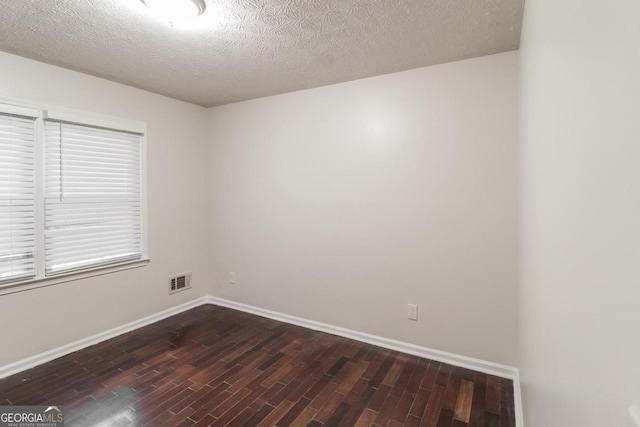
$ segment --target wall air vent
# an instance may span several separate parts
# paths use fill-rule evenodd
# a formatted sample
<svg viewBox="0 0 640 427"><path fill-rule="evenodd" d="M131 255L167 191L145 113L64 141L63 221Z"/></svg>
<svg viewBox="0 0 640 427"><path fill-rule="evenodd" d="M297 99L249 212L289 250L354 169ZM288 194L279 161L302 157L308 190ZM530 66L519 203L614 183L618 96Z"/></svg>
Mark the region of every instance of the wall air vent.
<svg viewBox="0 0 640 427"><path fill-rule="evenodd" d="M169 278L169 294L171 294L185 290L190 289L191 287L191 279L192 273L190 272L174 276Z"/></svg>

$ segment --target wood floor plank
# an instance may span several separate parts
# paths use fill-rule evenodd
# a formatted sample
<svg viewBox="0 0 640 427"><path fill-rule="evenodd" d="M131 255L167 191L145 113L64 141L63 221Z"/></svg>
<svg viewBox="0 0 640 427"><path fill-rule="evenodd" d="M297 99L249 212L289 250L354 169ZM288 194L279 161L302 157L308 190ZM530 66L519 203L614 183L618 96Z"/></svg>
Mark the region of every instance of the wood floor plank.
<svg viewBox="0 0 640 427"><path fill-rule="evenodd" d="M477 372L475 375L474 388L474 395L472 404L470 420L469 423L472 425L486 425L486 410L485 412L486 404L486 374Z"/></svg>
<svg viewBox="0 0 640 427"><path fill-rule="evenodd" d="M350 408L343 420L342 425L347 426L354 425L366 408L370 400L376 392L376 390L368 386L367 380L361 379L345 398L344 402L348 404Z"/></svg>
<svg viewBox="0 0 640 427"><path fill-rule="evenodd" d="M422 418L422 425L426 426L435 427L437 424L441 412L444 395L444 387L437 384L433 386L425 412Z"/></svg>
<svg viewBox="0 0 640 427"><path fill-rule="evenodd" d="M462 380L459 393L456 404L454 414L454 418L465 423L469 423L474 389L474 383L466 380Z"/></svg>
<svg viewBox="0 0 640 427"><path fill-rule="evenodd" d="M428 401L431 393L431 389L420 388L415 396L414 400L412 403L409 414L420 419L421 419L423 415Z"/></svg>
<svg viewBox="0 0 640 427"><path fill-rule="evenodd" d="M340 383L339 381L339 386L336 392L346 395L361 377L368 367L368 364L364 363L358 366L354 367L344 379Z"/></svg>
<svg viewBox="0 0 640 427"><path fill-rule="evenodd" d="M17 405L48 404L65 406L68 419L85 420L92 425L106 422L105 414L111 405L134 408L141 425L148 426L194 427L211 426L302 426L319 427L382 426L485 427L515 427L513 382L507 380L355 341L212 305L204 305L0 380L0 403Z"/></svg>
<svg viewBox="0 0 640 427"><path fill-rule="evenodd" d="M292 427L302 427L306 426L314 417L317 411L307 406L300 414L291 424Z"/></svg>
<svg viewBox="0 0 640 427"><path fill-rule="evenodd" d="M272 411L256 426L261 427L271 427L276 426L278 421L293 407L294 403L289 401L283 401Z"/></svg>
<svg viewBox="0 0 640 427"><path fill-rule="evenodd" d="M497 414L492 412L487 411L486 414L486 427L500 427L501 423L500 422L500 415Z"/></svg>
<svg viewBox="0 0 640 427"><path fill-rule="evenodd" d="M278 422L276 426L289 426L308 406L311 400L304 398L302 398L292 406Z"/></svg>
<svg viewBox="0 0 640 427"><path fill-rule="evenodd" d="M392 388L396 383L404 367L408 360L408 357L404 355L399 355L396 359L394 363L383 380L382 384L391 386Z"/></svg>
<svg viewBox="0 0 640 427"><path fill-rule="evenodd" d="M461 381L460 376L456 368L453 368L450 375L445 392L444 400L443 404L443 408L454 411L460 389Z"/></svg>
<svg viewBox="0 0 640 427"><path fill-rule="evenodd" d="M389 395L386 399L379 412L374 422L374 423L382 426L386 426L392 419L396 407L399 400L398 397Z"/></svg>
<svg viewBox="0 0 640 427"><path fill-rule="evenodd" d="M375 412L379 411L386 400L389 393L391 389L391 387L387 385L381 385L377 390L369 404L367 408Z"/></svg>
<svg viewBox="0 0 640 427"><path fill-rule="evenodd" d="M338 427L344 419L350 408L350 406L344 402L341 402L331 415L328 420L324 423L324 427Z"/></svg>
<svg viewBox="0 0 640 427"><path fill-rule="evenodd" d="M329 382L325 388L311 401L310 407L315 409L320 410L330 398L334 395L337 388L339 385L333 382Z"/></svg>
<svg viewBox="0 0 640 427"><path fill-rule="evenodd" d="M443 408L442 408L437 422L436 427L451 427L451 425L453 421L454 412L450 410Z"/></svg>
<svg viewBox="0 0 640 427"><path fill-rule="evenodd" d="M250 419L245 422L244 426L249 427L254 427L260 424L274 409L276 408L270 405L264 405L258 410L254 414Z"/></svg>
<svg viewBox="0 0 640 427"><path fill-rule="evenodd" d="M344 399L344 395L343 395L334 392L318 412L314 419L315 420L323 424L326 423L336 409Z"/></svg>
<svg viewBox="0 0 640 427"><path fill-rule="evenodd" d="M427 388L431 389L436 382L436 380L441 363L433 361L430 361L423 378L421 384L421 388Z"/></svg>
<svg viewBox="0 0 640 427"><path fill-rule="evenodd" d="M368 427L372 425L374 421L377 416L377 413L368 409L363 412L354 425L356 427Z"/></svg>
<svg viewBox="0 0 640 427"><path fill-rule="evenodd" d="M393 396L402 396L416 368L418 357L410 357L403 367L403 369L393 387L390 393Z"/></svg>
<svg viewBox="0 0 640 427"><path fill-rule="evenodd" d="M421 419L417 417L410 415L405 419L404 426L407 427L419 427Z"/></svg>
<svg viewBox="0 0 640 427"><path fill-rule="evenodd" d="M430 362L426 359L419 358L416 368L412 374L410 379L407 385L407 391L412 394L417 394L420 388L421 383L429 363Z"/></svg>
<svg viewBox="0 0 640 427"><path fill-rule="evenodd" d="M392 420L395 420L399 422L404 422L408 415L413 402L415 398L415 395L405 392L400 398L391 416Z"/></svg>
<svg viewBox="0 0 640 427"><path fill-rule="evenodd" d="M501 387L501 379L497 377L491 376L487 376L486 401L486 410L495 414L500 414L501 410L501 400L502 396Z"/></svg>

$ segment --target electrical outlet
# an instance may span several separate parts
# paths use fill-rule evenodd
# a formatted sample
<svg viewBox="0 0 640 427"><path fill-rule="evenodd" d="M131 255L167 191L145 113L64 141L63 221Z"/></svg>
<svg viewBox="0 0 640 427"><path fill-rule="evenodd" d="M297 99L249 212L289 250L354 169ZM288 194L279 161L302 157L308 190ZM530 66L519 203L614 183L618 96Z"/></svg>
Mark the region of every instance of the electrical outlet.
<svg viewBox="0 0 640 427"><path fill-rule="evenodd" d="M229 283L232 284L236 284L236 273L234 272L230 272L229 275Z"/></svg>
<svg viewBox="0 0 640 427"><path fill-rule="evenodd" d="M407 313L407 315L408 319L417 321L418 317L418 306L415 304L408 304Z"/></svg>

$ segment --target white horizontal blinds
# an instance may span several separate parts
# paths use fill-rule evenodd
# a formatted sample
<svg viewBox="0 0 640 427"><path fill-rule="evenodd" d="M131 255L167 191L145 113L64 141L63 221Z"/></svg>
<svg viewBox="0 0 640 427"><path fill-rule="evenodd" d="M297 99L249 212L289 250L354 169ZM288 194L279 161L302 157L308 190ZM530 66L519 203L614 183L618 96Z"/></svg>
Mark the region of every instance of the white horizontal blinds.
<svg viewBox="0 0 640 427"><path fill-rule="evenodd" d="M142 257L141 188L141 135L118 131L47 120L45 126L45 274L50 275Z"/></svg>
<svg viewBox="0 0 640 427"><path fill-rule="evenodd" d="M35 184L35 118L8 114L0 112L0 284L35 277Z"/></svg>

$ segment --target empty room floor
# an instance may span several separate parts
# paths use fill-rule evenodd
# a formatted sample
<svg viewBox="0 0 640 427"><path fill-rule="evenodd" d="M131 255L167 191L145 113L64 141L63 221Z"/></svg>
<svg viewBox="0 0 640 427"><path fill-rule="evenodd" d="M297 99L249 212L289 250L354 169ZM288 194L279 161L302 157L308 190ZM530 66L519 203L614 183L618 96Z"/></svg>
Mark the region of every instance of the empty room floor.
<svg viewBox="0 0 640 427"><path fill-rule="evenodd" d="M0 405L63 405L67 426L289 426L401 426L515 426L513 384L508 380L374 346L364 343L212 305L204 305L4 379L0 380Z"/></svg>

